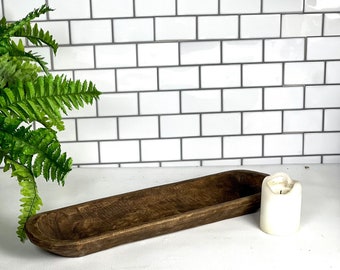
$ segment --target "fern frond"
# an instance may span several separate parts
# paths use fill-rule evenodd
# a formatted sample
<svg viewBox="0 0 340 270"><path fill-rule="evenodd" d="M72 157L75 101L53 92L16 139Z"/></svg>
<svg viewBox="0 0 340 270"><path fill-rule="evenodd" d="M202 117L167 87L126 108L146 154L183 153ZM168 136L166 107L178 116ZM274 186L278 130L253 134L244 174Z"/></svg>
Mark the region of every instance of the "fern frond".
<svg viewBox="0 0 340 270"><path fill-rule="evenodd" d="M28 61L25 61L16 57L13 57L7 54L0 56L0 89L9 86L14 85L18 80L26 81L30 81L34 80L38 77L38 73L41 72L41 68L38 66Z"/></svg>
<svg viewBox="0 0 340 270"><path fill-rule="evenodd" d="M46 127L50 128L56 126L60 131L64 128L61 115L61 111L67 114L67 110L77 109L84 106L84 104L92 104L94 99L97 99L100 93L92 83L76 81L68 80L61 76L54 77L51 75L39 77L35 82L22 82L17 84L15 89L5 88L0 94L0 111L5 115L15 115L26 122L38 121Z"/></svg>
<svg viewBox="0 0 340 270"><path fill-rule="evenodd" d="M21 214L19 215L18 220L17 235L22 242L27 238L24 228L25 224L29 217L35 215L42 205L42 201L38 194L37 186L34 177L29 169L23 165L14 161L7 157L5 158L5 164L12 169L12 177L17 177L20 188L21 186L20 192L21 196L20 202L21 202L20 206L20 210Z"/></svg>
<svg viewBox="0 0 340 270"><path fill-rule="evenodd" d="M27 237L25 231L25 225L29 217L33 216L34 215L39 211L42 204L42 201L38 194L36 183L33 178L33 180L18 181L21 188L20 192L22 196L21 200L20 198L21 203L20 207L21 207L20 211L21 213L19 216L17 231L17 235L22 242L26 240Z"/></svg>
<svg viewBox="0 0 340 270"><path fill-rule="evenodd" d="M42 5L40 8L36 9L30 13L22 19L13 23L8 23L4 17L0 22L0 55L9 54L12 56L22 57L23 59L33 61L37 63L41 66L45 73L49 73L48 72L47 64L41 56L31 51L27 52L24 49L21 39L19 40L18 44L14 42L11 38L14 37L21 37L26 38L34 44L34 45L39 46L46 45L52 49L55 55L58 48L58 43L54 40L52 35L47 31L38 28L37 24L35 24L32 29L31 22L32 20L49 11L53 11L46 5Z"/></svg>
<svg viewBox="0 0 340 270"><path fill-rule="evenodd" d="M4 18L2 21L0 25L1 25L1 36L5 38L9 38L13 36L24 27L28 25L32 20L48 12L49 11L54 11L45 4L40 7L41 8L35 9L29 13L23 18L13 23L8 24Z"/></svg>
<svg viewBox="0 0 340 270"><path fill-rule="evenodd" d="M53 51L55 55L56 53L58 48L58 44L57 43L51 34L47 30L46 32L38 27L36 23L32 28L31 24L26 24L21 28L17 30L14 34L14 36L19 37L23 37L27 38L30 42L37 46L41 46L46 45L50 47Z"/></svg>
<svg viewBox="0 0 340 270"><path fill-rule="evenodd" d="M72 168L72 158L67 158L65 153L61 153L61 146L56 136L56 132L50 129L44 128L40 128L36 130L30 130L30 127L18 126L18 120L8 117L0 117L0 148L5 158L23 166L31 173L32 177L37 177L42 174L46 180L56 181L60 184L64 185L64 181L67 174ZM17 176L14 171L13 170L14 176Z"/></svg>

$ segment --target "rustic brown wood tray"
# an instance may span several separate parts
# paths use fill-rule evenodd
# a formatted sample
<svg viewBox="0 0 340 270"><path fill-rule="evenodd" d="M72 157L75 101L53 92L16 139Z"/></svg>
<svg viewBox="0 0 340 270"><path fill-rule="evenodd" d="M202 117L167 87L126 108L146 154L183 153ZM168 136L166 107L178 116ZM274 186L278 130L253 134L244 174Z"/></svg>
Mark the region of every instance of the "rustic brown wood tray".
<svg viewBox="0 0 340 270"><path fill-rule="evenodd" d="M165 234L254 212L260 207L260 195L262 182L266 174L253 171L233 170L160 186L145 189L83 203L38 214L28 220L25 227L28 237L32 243L50 252L67 257L78 257L113 247L118 245Z"/></svg>

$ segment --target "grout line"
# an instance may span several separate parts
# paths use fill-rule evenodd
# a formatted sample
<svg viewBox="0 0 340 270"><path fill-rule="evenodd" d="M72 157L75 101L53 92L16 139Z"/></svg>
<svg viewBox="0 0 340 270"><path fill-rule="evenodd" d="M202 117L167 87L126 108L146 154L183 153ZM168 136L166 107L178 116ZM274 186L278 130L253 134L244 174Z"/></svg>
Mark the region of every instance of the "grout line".
<svg viewBox="0 0 340 270"><path fill-rule="evenodd" d="M238 29L237 40L240 40L241 38L241 15L238 14Z"/></svg>
<svg viewBox="0 0 340 270"><path fill-rule="evenodd" d="M153 26L153 41L156 42L157 41L156 30L156 18L154 17L152 18Z"/></svg>
<svg viewBox="0 0 340 270"><path fill-rule="evenodd" d="M133 16L135 19L136 15L136 5L135 0L132 0L133 12Z"/></svg>
<svg viewBox="0 0 340 270"><path fill-rule="evenodd" d="M162 138L161 125L161 116L159 115L157 116L158 124L158 137L159 139Z"/></svg>
<svg viewBox="0 0 340 270"><path fill-rule="evenodd" d="M321 37L324 37L325 23L325 13L322 13L321 26Z"/></svg>
<svg viewBox="0 0 340 270"><path fill-rule="evenodd" d="M112 40L112 44L115 43L115 38L114 31L115 27L114 24L115 20L113 19L109 20L111 21L111 33L112 31L111 36Z"/></svg>
<svg viewBox="0 0 340 270"><path fill-rule="evenodd" d="M282 21L283 23L283 16L284 15L280 14L280 18L279 25L280 29L279 30L279 37L281 40L282 37L283 25Z"/></svg>
<svg viewBox="0 0 340 270"><path fill-rule="evenodd" d="M93 7L92 3L92 0L89 0L90 12L90 19L93 19L93 12L92 5Z"/></svg>
<svg viewBox="0 0 340 270"><path fill-rule="evenodd" d="M195 28L195 38L196 36L195 40L199 40L199 21L198 17L200 16L195 16L195 25L196 23Z"/></svg>
<svg viewBox="0 0 340 270"><path fill-rule="evenodd" d="M98 154L98 163L101 164L102 163L101 156L101 152L100 141L97 142Z"/></svg>

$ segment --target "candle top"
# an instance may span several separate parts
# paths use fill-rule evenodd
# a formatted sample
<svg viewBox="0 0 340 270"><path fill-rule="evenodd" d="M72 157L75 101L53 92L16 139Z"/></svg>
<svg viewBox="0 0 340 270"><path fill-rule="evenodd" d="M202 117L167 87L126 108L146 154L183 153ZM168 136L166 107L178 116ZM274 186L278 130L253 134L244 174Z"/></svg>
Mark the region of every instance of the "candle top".
<svg viewBox="0 0 340 270"><path fill-rule="evenodd" d="M286 174L282 173L278 173L268 177L268 179L266 183L270 189L274 194L286 194L290 192L294 186L294 181Z"/></svg>

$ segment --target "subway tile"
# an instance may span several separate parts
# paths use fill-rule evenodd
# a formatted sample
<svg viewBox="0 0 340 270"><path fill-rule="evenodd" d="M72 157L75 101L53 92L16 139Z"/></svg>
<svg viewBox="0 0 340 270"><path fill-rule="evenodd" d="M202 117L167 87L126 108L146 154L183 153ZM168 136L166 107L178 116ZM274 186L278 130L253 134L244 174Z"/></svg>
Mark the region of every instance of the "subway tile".
<svg viewBox="0 0 340 270"><path fill-rule="evenodd" d="M238 16L199 16L198 19L198 39L217 39L238 38Z"/></svg>
<svg viewBox="0 0 340 270"><path fill-rule="evenodd" d="M260 13L261 9L261 0L236 0L238 1L232 0L220 0L220 13L223 14L232 14L253 13Z"/></svg>
<svg viewBox="0 0 340 270"><path fill-rule="evenodd" d="M236 41L223 41L222 45L223 51L222 50L223 56L223 63L232 63L255 62L262 62L262 40L238 40Z"/></svg>
<svg viewBox="0 0 340 270"><path fill-rule="evenodd" d="M324 127L325 131L340 131L340 109L327 109L325 110L325 114Z"/></svg>
<svg viewBox="0 0 340 270"><path fill-rule="evenodd" d="M340 37L315 37L313 38L308 38L307 43L307 60L316 60L335 59L339 59L340 57Z"/></svg>
<svg viewBox="0 0 340 270"><path fill-rule="evenodd" d="M305 104L306 108L321 108L340 107L340 86L338 85L323 85L321 86L307 86L306 89Z"/></svg>
<svg viewBox="0 0 340 270"><path fill-rule="evenodd" d="M86 140L108 140L117 139L117 123L116 118L83 118L77 120L78 139L81 141Z"/></svg>
<svg viewBox="0 0 340 270"><path fill-rule="evenodd" d="M157 90L157 68L135 68L131 69L117 69L117 91L144 91Z"/></svg>
<svg viewBox="0 0 340 270"><path fill-rule="evenodd" d="M177 91L173 91L169 92L161 91L163 92L149 92L141 93L140 96L140 113L143 114L166 114L179 113L180 109L179 97L179 93Z"/></svg>
<svg viewBox="0 0 340 270"><path fill-rule="evenodd" d="M100 147L100 154L101 162L105 163L116 162L118 163L123 162L136 162L140 161L140 159L139 142L134 140L130 140L128 141L104 141L99 143Z"/></svg>
<svg viewBox="0 0 340 270"><path fill-rule="evenodd" d="M274 133L278 133L282 131L282 113L278 111L273 111L275 112L244 112L243 115L243 133L246 134L261 134Z"/></svg>
<svg viewBox="0 0 340 270"><path fill-rule="evenodd" d="M241 113L215 113L211 114L202 114L202 136L221 135L231 135L240 134L241 132Z"/></svg>
<svg viewBox="0 0 340 270"><path fill-rule="evenodd" d="M258 38L275 37L279 37L280 33L280 15L275 14L271 15L241 15L241 38Z"/></svg>
<svg viewBox="0 0 340 270"><path fill-rule="evenodd" d="M340 83L340 75L339 77L340 71L340 61L328 61L330 62L326 62L326 83Z"/></svg>
<svg viewBox="0 0 340 270"><path fill-rule="evenodd" d="M287 109L298 109L303 108L304 98L304 92L303 87L269 87L264 89L264 110Z"/></svg>
<svg viewBox="0 0 340 270"><path fill-rule="evenodd" d="M222 146L222 139L220 138L210 137L208 138L186 138L182 140L183 154L183 159L202 159L221 158L222 156L222 150L221 152Z"/></svg>
<svg viewBox="0 0 340 270"><path fill-rule="evenodd" d="M176 11L176 5L175 0L161 0L163 1L155 0L135 0L135 8L136 16L158 16L175 15Z"/></svg>
<svg viewBox="0 0 340 270"><path fill-rule="evenodd" d="M156 40L179 40L196 39L196 17L159 17L155 19L156 36Z"/></svg>
<svg viewBox="0 0 340 270"><path fill-rule="evenodd" d="M221 59L220 52L221 51L220 46L220 42L216 41L201 41L197 42L184 42L180 44L180 60L182 65L191 64L203 64L220 63Z"/></svg>
<svg viewBox="0 0 340 270"><path fill-rule="evenodd" d="M109 94L101 95L101 97L98 102L98 110L99 116L108 116L131 115L136 115L138 112L138 103L137 94L135 93L117 93L113 94Z"/></svg>
<svg viewBox="0 0 340 270"><path fill-rule="evenodd" d="M46 47L36 47L32 50L38 55L39 55L44 58L44 60L47 64L48 69L51 70L52 68L51 59L52 53L51 55L51 51L48 47L44 46ZM58 56L60 61L57 63L65 64L69 64L70 62L66 60L64 63L62 59L61 58L61 54L65 52L65 51L58 49ZM83 53L82 50L81 50L76 53L78 54L74 55L78 58ZM92 62L93 60L88 57L85 59L85 62ZM58 57L54 55L53 56L55 60ZM77 66L77 63L74 65ZM54 67L55 69L55 64ZM80 61L82 61L81 59Z"/></svg>
<svg viewBox="0 0 340 270"><path fill-rule="evenodd" d="M85 44L104 43L108 43L112 42L112 33L111 20L76 20L70 22L71 36L71 40L72 44Z"/></svg>
<svg viewBox="0 0 340 270"><path fill-rule="evenodd" d="M247 159L243 159L243 161L242 165L247 165L245 166L254 165L277 165L281 164L281 158L245 158Z"/></svg>
<svg viewBox="0 0 340 270"><path fill-rule="evenodd" d="M6 16L6 20L9 21L14 21L19 20L24 17L30 12L32 11L32 7L36 6L39 7L44 4L45 4L45 0L38 0L34 2L34 6L32 2L24 2L20 0L4 0L1 5L1 7L5 9L4 10L3 14ZM46 19L46 15L42 15L39 19Z"/></svg>
<svg viewBox="0 0 340 270"><path fill-rule="evenodd" d="M340 1L338 0L327 1L321 0L305 0L305 11L310 12L330 11L340 11Z"/></svg>
<svg viewBox="0 0 340 270"><path fill-rule="evenodd" d="M306 155L323 154L339 154L340 152L340 133L338 132L331 132L329 133L309 133L305 134L304 147L304 154Z"/></svg>
<svg viewBox="0 0 340 270"><path fill-rule="evenodd" d="M329 164L336 163L340 163L340 155L330 155L328 156L323 156L323 164Z"/></svg>
<svg viewBox="0 0 340 270"><path fill-rule="evenodd" d="M74 164L99 163L98 150L98 143L96 142L63 142L65 143L61 143L61 148L63 152L66 152L69 157L72 157L73 163Z"/></svg>
<svg viewBox="0 0 340 270"><path fill-rule="evenodd" d="M114 33L114 42L133 42L150 41L154 40L154 33L153 18L135 18L133 19L116 19L113 21Z"/></svg>
<svg viewBox="0 0 340 270"><path fill-rule="evenodd" d="M84 108L80 108L77 110L69 110L67 111L67 115L62 114L63 118L74 118L91 117L96 117L97 115L97 111L96 113L97 107L95 103L89 106L84 106Z"/></svg>
<svg viewBox="0 0 340 270"><path fill-rule="evenodd" d="M60 142L71 141L76 141L77 138L76 133L76 120L74 119L63 119L64 124L65 128L64 130L58 132L58 139Z"/></svg>
<svg viewBox="0 0 340 270"><path fill-rule="evenodd" d="M132 17L133 15L133 0L91 0L92 6L92 13L94 18L106 18L127 17Z"/></svg>
<svg viewBox="0 0 340 270"><path fill-rule="evenodd" d="M71 46L73 47L67 46L69 47L59 47L57 56L53 56L54 58L54 69L58 70L65 69L79 69L94 68L94 51L93 46Z"/></svg>
<svg viewBox="0 0 340 270"><path fill-rule="evenodd" d="M77 80L85 81L85 80L93 82L98 90L102 92L112 92L116 91L115 83L116 79L115 76L115 71L112 69L107 69L103 70L97 69L95 70L76 70L74 73L74 78Z"/></svg>
<svg viewBox="0 0 340 270"><path fill-rule="evenodd" d="M338 13L331 13L329 14L325 14L324 17L324 35L327 36L336 35L340 35L340 14Z"/></svg>
<svg viewBox="0 0 340 270"><path fill-rule="evenodd" d="M160 127L161 137L177 137L200 136L200 119L198 114L187 114L183 115L169 115L160 117Z"/></svg>
<svg viewBox="0 0 340 270"><path fill-rule="evenodd" d="M218 0L177 0L177 5L178 15L199 14L218 14Z"/></svg>
<svg viewBox="0 0 340 270"><path fill-rule="evenodd" d="M288 0L284 1L278 0L263 0L263 12L270 12L268 13L275 12L283 12L281 13L288 12L301 12L303 9L303 1L305 0Z"/></svg>
<svg viewBox="0 0 340 270"><path fill-rule="evenodd" d="M223 111L241 111L262 110L262 88L242 88L240 89L229 89L223 90Z"/></svg>
<svg viewBox="0 0 340 270"><path fill-rule="evenodd" d="M135 117L121 117L118 119L119 131L119 139L131 139L152 138L159 138L158 129L159 131L158 124L158 116L137 116Z"/></svg>
<svg viewBox="0 0 340 270"><path fill-rule="evenodd" d="M161 162L161 167L199 167L200 165L200 161L172 161L168 162Z"/></svg>
<svg viewBox="0 0 340 270"><path fill-rule="evenodd" d="M321 162L321 157L319 156L307 156L305 157L283 157L283 162L281 163L286 164L320 164Z"/></svg>
<svg viewBox="0 0 340 270"><path fill-rule="evenodd" d="M173 67L159 68L159 87L161 90L174 89L192 89L199 88L199 68L194 66L192 67Z"/></svg>
<svg viewBox="0 0 340 270"><path fill-rule="evenodd" d="M178 65L178 43L149 43L147 44L138 44L138 62L140 66L157 66L174 65Z"/></svg>
<svg viewBox="0 0 340 270"><path fill-rule="evenodd" d="M264 155L267 156L272 156L293 155L302 155L302 147L303 149L302 140L302 135L300 134L281 134L279 135L265 135L264 138Z"/></svg>
<svg viewBox="0 0 340 270"><path fill-rule="evenodd" d="M141 145L142 161L158 161L175 160L179 160L181 155L181 149L180 140L178 139L158 139L156 140L142 140Z"/></svg>
<svg viewBox="0 0 340 270"><path fill-rule="evenodd" d="M221 111L221 91L219 90L199 90L195 91L183 91L181 97L182 112L186 113L195 112L212 112Z"/></svg>
<svg viewBox="0 0 340 270"><path fill-rule="evenodd" d="M206 88L227 87L236 87L241 85L241 70L240 65L212 65L210 66L205 66L201 67L201 83L202 87Z"/></svg>
<svg viewBox="0 0 340 270"><path fill-rule="evenodd" d="M118 45L99 45L95 46L96 62L97 68L103 68L124 67L132 67L136 66L136 45L130 44L120 44Z"/></svg>
<svg viewBox="0 0 340 270"><path fill-rule="evenodd" d="M243 157L241 158L251 157L262 156L262 136L257 135L255 136L236 136L224 137L223 140L223 157L226 158L230 158Z"/></svg>
<svg viewBox="0 0 340 270"><path fill-rule="evenodd" d="M249 87L250 86L268 86L281 85L282 83L282 64L278 63L273 63L275 64L245 64L243 67L243 86Z"/></svg>
<svg viewBox="0 0 340 270"><path fill-rule="evenodd" d="M48 4L51 8L52 6L54 10L53 12L49 12L49 18L53 20L66 19L75 19L90 18L91 16L90 5L90 1L88 0L68 0L66 5L64 1L54 0L49 0Z"/></svg>
<svg viewBox="0 0 340 270"><path fill-rule="evenodd" d="M282 15L282 37L298 37L313 36L317 36L321 35L322 29L322 14L288 14L286 15Z"/></svg>
<svg viewBox="0 0 340 270"><path fill-rule="evenodd" d="M286 85L293 84L322 84L324 81L324 62L301 62L297 63L285 63L284 69L285 75L284 81Z"/></svg>
<svg viewBox="0 0 340 270"><path fill-rule="evenodd" d="M39 27L40 28L45 30L43 31L49 31L52 36L53 34L54 39L56 39L59 45L70 44L70 36L69 25L67 21L42 21L37 23Z"/></svg>
<svg viewBox="0 0 340 270"><path fill-rule="evenodd" d="M203 160L202 162L202 166L240 166L241 164L241 159L217 159L215 160Z"/></svg>
<svg viewBox="0 0 340 270"><path fill-rule="evenodd" d="M265 40L265 61L269 62L274 61L296 61L303 60L304 58L304 39L300 38L296 38L298 39L275 39Z"/></svg>
<svg viewBox="0 0 340 270"><path fill-rule="evenodd" d="M160 167L160 162L141 162L139 163L121 163L120 166L122 168L151 168Z"/></svg>
<svg viewBox="0 0 340 270"><path fill-rule="evenodd" d="M285 111L284 114L284 132L295 132L316 131L320 131L322 130L323 120L323 114L322 110L302 110L300 111Z"/></svg>

